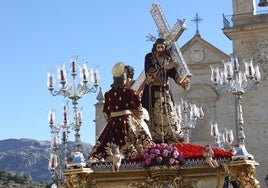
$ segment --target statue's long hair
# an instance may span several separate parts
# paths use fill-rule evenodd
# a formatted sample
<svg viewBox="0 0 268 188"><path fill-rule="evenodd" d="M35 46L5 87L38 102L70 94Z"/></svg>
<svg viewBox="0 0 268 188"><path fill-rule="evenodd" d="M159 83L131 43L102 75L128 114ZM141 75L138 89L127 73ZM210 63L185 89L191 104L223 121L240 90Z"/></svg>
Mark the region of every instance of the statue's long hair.
<svg viewBox="0 0 268 188"><path fill-rule="evenodd" d="M166 46L166 42L165 39L161 38L158 38L153 45L152 52L156 52L156 46L159 44L165 44Z"/></svg>
<svg viewBox="0 0 268 188"><path fill-rule="evenodd" d="M127 78L129 78L133 79L134 75L134 68L132 66L128 65L126 65L125 68Z"/></svg>
<svg viewBox="0 0 268 188"><path fill-rule="evenodd" d="M113 82L114 80L113 84L111 84L112 89L116 89L124 87L125 85L124 80L125 82L125 74L121 75L123 76L117 77L113 77Z"/></svg>
<svg viewBox="0 0 268 188"><path fill-rule="evenodd" d="M164 44L165 46L166 47L164 52L162 53L165 55L169 57L171 57L170 53L170 49L169 51L168 46L166 40L162 38L158 38L153 45L152 50L151 50L154 55L156 52L156 46L159 44Z"/></svg>

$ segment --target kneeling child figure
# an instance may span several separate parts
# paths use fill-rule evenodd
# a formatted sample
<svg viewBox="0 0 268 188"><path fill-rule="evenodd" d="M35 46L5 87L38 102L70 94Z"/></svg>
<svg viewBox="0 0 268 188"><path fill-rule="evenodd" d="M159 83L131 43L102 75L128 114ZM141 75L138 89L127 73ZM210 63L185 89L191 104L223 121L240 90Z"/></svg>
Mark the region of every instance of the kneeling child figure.
<svg viewBox="0 0 268 188"><path fill-rule="evenodd" d="M214 157L214 153L210 145L206 145L204 148L203 156L204 156L206 164L207 164L213 168L215 168L219 166L218 162L212 157Z"/></svg>

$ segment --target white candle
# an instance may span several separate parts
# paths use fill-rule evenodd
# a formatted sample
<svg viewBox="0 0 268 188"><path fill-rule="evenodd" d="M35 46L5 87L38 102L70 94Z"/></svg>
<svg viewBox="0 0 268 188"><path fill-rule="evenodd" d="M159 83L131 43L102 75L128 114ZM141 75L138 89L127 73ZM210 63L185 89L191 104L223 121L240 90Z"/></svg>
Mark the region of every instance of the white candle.
<svg viewBox="0 0 268 188"><path fill-rule="evenodd" d="M56 161L55 163L55 159L52 155L51 160L51 164L50 168L53 169L55 169L56 165L55 166Z"/></svg>
<svg viewBox="0 0 268 188"><path fill-rule="evenodd" d="M227 71L226 69L227 73L227 77L230 78L233 76L233 70L231 64L227 64L226 67Z"/></svg>
<svg viewBox="0 0 268 188"><path fill-rule="evenodd" d="M215 138L218 136L219 132L218 131L218 127L217 123L214 124L210 122L211 126L211 135Z"/></svg>
<svg viewBox="0 0 268 188"><path fill-rule="evenodd" d="M255 77L254 77L256 81L260 81L261 77L260 70L259 71L259 67L257 64L255 67Z"/></svg>
<svg viewBox="0 0 268 188"><path fill-rule="evenodd" d="M245 72L247 77L252 78L254 77L255 73L255 71L252 63L252 59L248 60L250 61L246 61L244 62L245 68Z"/></svg>
<svg viewBox="0 0 268 188"><path fill-rule="evenodd" d="M66 72L65 65L63 65L61 69L60 67L59 74L59 78L61 82L66 82Z"/></svg>
<svg viewBox="0 0 268 188"><path fill-rule="evenodd" d="M84 67L82 71L83 73L83 81L87 81L86 69L85 71Z"/></svg>
<svg viewBox="0 0 268 188"><path fill-rule="evenodd" d="M233 133L232 129L226 129L226 140L230 145L234 140Z"/></svg>
<svg viewBox="0 0 268 188"><path fill-rule="evenodd" d="M188 108L188 106L187 102L182 100L182 108L184 112L186 112Z"/></svg>
<svg viewBox="0 0 268 188"><path fill-rule="evenodd" d="M67 141L67 136L66 131L63 131L62 134L62 141L65 142Z"/></svg>
<svg viewBox="0 0 268 188"><path fill-rule="evenodd" d="M219 67L210 66L211 68L211 80L214 84L218 84L220 80L220 72Z"/></svg>
<svg viewBox="0 0 268 188"><path fill-rule="evenodd" d="M63 123L66 123L67 121L67 106L64 106L63 109Z"/></svg>
<svg viewBox="0 0 268 188"><path fill-rule="evenodd" d="M60 71L60 80L63 81L65 80L64 70L62 68Z"/></svg>
<svg viewBox="0 0 268 188"><path fill-rule="evenodd" d="M49 167L50 169L54 169L58 166L58 162L57 155L53 154L50 155Z"/></svg>
<svg viewBox="0 0 268 188"><path fill-rule="evenodd" d="M88 81L88 76L89 72L87 66L87 64L85 63L83 64L82 73L82 80L86 82Z"/></svg>
<svg viewBox="0 0 268 188"><path fill-rule="evenodd" d="M237 71L239 70L239 66L238 59L236 57L233 61L234 65L234 70Z"/></svg>
<svg viewBox="0 0 268 188"><path fill-rule="evenodd" d="M203 109L201 106L199 109L199 116L200 114L199 118L202 119L204 118L204 114Z"/></svg>
<svg viewBox="0 0 268 188"><path fill-rule="evenodd" d="M76 61L72 61L72 73L76 73Z"/></svg>
<svg viewBox="0 0 268 188"><path fill-rule="evenodd" d="M56 136L54 136L53 139L53 148L58 148L58 140Z"/></svg>
<svg viewBox="0 0 268 188"><path fill-rule="evenodd" d="M94 84L97 85L98 84L98 80L97 71L95 71L94 74Z"/></svg>
<svg viewBox="0 0 268 188"><path fill-rule="evenodd" d="M49 80L49 87L53 88L53 77L54 76L50 75Z"/></svg>
<svg viewBox="0 0 268 188"><path fill-rule="evenodd" d="M252 76L252 66L249 65L248 68L248 75L251 76Z"/></svg>
<svg viewBox="0 0 268 188"><path fill-rule="evenodd" d="M48 117L48 122L49 124L53 124L54 122L55 117L55 113L53 111L49 110Z"/></svg>
<svg viewBox="0 0 268 188"><path fill-rule="evenodd" d="M196 117L196 105L194 104L190 104L190 112L192 115L192 119L195 119Z"/></svg>
<svg viewBox="0 0 268 188"><path fill-rule="evenodd" d="M181 105L180 104L176 106L176 108L177 114L179 119L181 119Z"/></svg>
<svg viewBox="0 0 268 188"><path fill-rule="evenodd" d="M78 122L80 122L81 124L82 120L82 112L80 111L78 112L77 113L77 118Z"/></svg>
<svg viewBox="0 0 268 188"><path fill-rule="evenodd" d="M47 85L49 88L53 88L54 86L54 82L53 75L52 75L49 73L47 73Z"/></svg>

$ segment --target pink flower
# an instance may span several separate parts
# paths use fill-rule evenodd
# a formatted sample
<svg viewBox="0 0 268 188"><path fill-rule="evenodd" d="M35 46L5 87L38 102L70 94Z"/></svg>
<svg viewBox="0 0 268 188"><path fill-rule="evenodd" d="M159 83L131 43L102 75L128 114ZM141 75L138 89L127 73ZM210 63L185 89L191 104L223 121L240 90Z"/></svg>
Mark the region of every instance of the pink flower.
<svg viewBox="0 0 268 188"><path fill-rule="evenodd" d="M176 150L174 150L173 153L173 157L176 158L181 154Z"/></svg>
<svg viewBox="0 0 268 188"><path fill-rule="evenodd" d="M160 165L161 163L163 160L164 159L160 156L158 156L157 158L156 156L156 160Z"/></svg>
<svg viewBox="0 0 268 188"><path fill-rule="evenodd" d="M151 146L151 148L153 148L157 147L157 144L155 143L154 142Z"/></svg>
<svg viewBox="0 0 268 188"><path fill-rule="evenodd" d="M161 143L159 147L161 148L159 149L163 149L167 147L167 144L165 143Z"/></svg>
<svg viewBox="0 0 268 188"><path fill-rule="evenodd" d="M159 155L160 154L160 150L159 149L155 149L154 152L155 155Z"/></svg>
<svg viewBox="0 0 268 188"><path fill-rule="evenodd" d="M169 151L166 149L164 149L162 154L165 158L166 157L169 155Z"/></svg>
<svg viewBox="0 0 268 188"><path fill-rule="evenodd" d="M150 157L149 156L149 154L147 153L143 153L143 157L146 158Z"/></svg>
<svg viewBox="0 0 268 188"><path fill-rule="evenodd" d="M145 163L147 164L145 165L150 165L151 161L151 158L146 158Z"/></svg>
<svg viewBox="0 0 268 188"><path fill-rule="evenodd" d="M144 153L148 153L149 149L147 148L146 148L141 152Z"/></svg>
<svg viewBox="0 0 268 188"><path fill-rule="evenodd" d="M169 151L172 151L173 149L173 147L168 146L165 148Z"/></svg>
<svg viewBox="0 0 268 188"><path fill-rule="evenodd" d="M151 153L150 156L151 159L154 159L155 158L155 154L153 153Z"/></svg>
<svg viewBox="0 0 268 188"><path fill-rule="evenodd" d="M177 147L172 146L174 145L169 145L166 143L163 143L159 144L153 144L144 149L142 153L142 158L143 158L142 162L142 166L164 165L178 165L180 164L180 160L184 158L183 157L177 149Z"/></svg>
<svg viewBox="0 0 268 188"><path fill-rule="evenodd" d="M169 161L170 166L171 165L175 163L176 160L174 158L170 158Z"/></svg>

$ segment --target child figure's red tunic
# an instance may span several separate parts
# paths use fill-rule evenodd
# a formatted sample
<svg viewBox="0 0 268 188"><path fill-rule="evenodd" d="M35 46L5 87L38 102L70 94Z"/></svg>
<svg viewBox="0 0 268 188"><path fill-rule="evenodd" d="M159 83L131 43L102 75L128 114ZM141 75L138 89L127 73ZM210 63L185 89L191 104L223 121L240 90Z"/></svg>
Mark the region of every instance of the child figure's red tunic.
<svg viewBox="0 0 268 188"><path fill-rule="evenodd" d="M105 159L106 160L109 155L108 150L115 146L115 145L120 147L120 152L124 155L125 159L131 159L135 158L140 155L142 149L152 142L150 138L140 124L140 120L142 115L142 109L140 100L133 89L122 87L124 88L112 89L105 93L105 102L103 110L107 123L96 144L92 150L90 158L91 156L100 160Z"/></svg>

